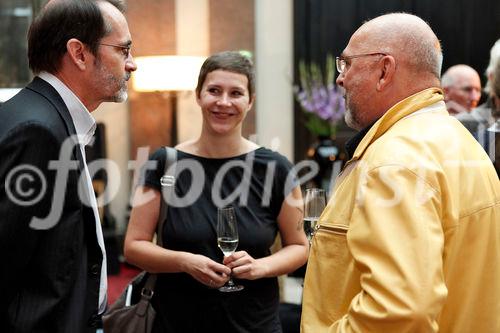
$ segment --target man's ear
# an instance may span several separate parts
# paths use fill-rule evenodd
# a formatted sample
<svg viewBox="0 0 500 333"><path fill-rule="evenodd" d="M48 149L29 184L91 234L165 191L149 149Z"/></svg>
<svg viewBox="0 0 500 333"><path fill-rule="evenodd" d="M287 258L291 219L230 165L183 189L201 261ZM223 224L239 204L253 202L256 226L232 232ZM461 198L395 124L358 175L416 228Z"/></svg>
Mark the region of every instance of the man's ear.
<svg viewBox="0 0 500 333"><path fill-rule="evenodd" d="M444 93L444 100L447 101L449 100L450 87L442 87L442 89Z"/></svg>
<svg viewBox="0 0 500 333"><path fill-rule="evenodd" d="M377 85L377 91L381 91L385 89L392 81L395 73L396 67L396 63L394 57L390 55L386 55L380 60L382 63L382 70Z"/></svg>
<svg viewBox="0 0 500 333"><path fill-rule="evenodd" d="M88 54L85 46L80 40L73 38L69 40L66 45L67 52L72 63L73 63L82 71L86 69L87 65L88 58Z"/></svg>

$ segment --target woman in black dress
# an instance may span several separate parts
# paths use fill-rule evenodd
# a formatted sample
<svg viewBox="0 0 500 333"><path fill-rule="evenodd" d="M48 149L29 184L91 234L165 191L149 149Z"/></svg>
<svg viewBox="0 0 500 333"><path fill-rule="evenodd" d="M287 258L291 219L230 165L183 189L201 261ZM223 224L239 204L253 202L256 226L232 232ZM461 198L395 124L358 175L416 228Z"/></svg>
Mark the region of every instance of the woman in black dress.
<svg viewBox="0 0 500 333"><path fill-rule="evenodd" d="M134 198L143 204L133 207L125 241L125 255L128 261L150 272L160 273L152 302L157 314L153 330L157 332L198 332L210 330L221 332L282 332L278 315L279 296L277 276L293 271L307 262L308 243L301 226L303 216L301 191L290 162L278 153L262 147L242 137L242 123L254 100L254 76L251 61L237 52L224 52L208 57L201 69L195 94L203 116L202 130L198 139L182 143L176 147L178 160L174 197L186 199L170 205L163 231L163 249L152 242L157 225L161 196L160 178L163 174L165 159L165 149L159 149L149 159L156 162L156 168L147 170ZM234 206L238 223L239 243L237 251L225 259L217 246L216 226L217 220L217 207ZM245 288L239 292L223 293L217 289L227 282L229 275ZM279 232L282 248L274 254L270 254L270 248ZM192 166L189 172L185 165Z"/></svg>

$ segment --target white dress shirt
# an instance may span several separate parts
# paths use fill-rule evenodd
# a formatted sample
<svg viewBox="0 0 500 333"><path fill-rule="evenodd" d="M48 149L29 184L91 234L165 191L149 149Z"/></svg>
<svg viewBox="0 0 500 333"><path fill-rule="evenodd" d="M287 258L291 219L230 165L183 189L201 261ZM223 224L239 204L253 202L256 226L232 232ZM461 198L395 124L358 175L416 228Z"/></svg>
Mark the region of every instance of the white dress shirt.
<svg viewBox="0 0 500 333"><path fill-rule="evenodd" d="M95 218L97 240L102 252L103 259L101 269L99 296L99 314L105 311L107 303L107 270L106 255L102 230L96 199L89 171L86 163L85 146L89 144L93 138L96 127L95 120L90 113L79 99L66 85L53 75L47 72L41 72L38 77L49 83L61 96L68 109L75 127L81 152L84 162L84 167L87 193Z"/></svg>

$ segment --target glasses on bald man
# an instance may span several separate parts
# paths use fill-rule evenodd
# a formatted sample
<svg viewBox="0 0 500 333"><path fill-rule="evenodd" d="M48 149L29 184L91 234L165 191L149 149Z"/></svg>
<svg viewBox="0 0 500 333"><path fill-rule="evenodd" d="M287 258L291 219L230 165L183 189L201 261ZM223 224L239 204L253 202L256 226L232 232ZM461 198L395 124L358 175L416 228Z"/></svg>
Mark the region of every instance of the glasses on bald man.
<svg viewBox="0 0 500 333"><path fill-rule="evenodd" d="M340 74L344 73L345 70L347 66L349 60L352 59L362 57L378 55L386 56L388 54L384 53L377 52L375 53L371 53L354 55L350 56L342 56L336 57L336 66L337 70Z"/></svg>

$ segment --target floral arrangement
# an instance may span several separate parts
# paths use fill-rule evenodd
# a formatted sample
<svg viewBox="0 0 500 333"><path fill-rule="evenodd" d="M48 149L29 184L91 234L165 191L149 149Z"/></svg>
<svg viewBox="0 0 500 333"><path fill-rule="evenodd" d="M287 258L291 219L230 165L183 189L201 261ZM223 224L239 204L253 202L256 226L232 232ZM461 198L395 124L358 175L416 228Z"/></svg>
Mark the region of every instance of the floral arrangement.
<svg viewBox="0 0 500 333"><path fill-rule="evenodd" d="M331 137L335 135L338 123L343 117L345 110L345 104L340 88L335 85L335 64L332 56L328 54L326 61L325 72L323 73L319 65L313 62L307 65L304 61L299 61L299 76L300 86L295 86L294 90L296 98L307 116L306 126L310 132L318 136L326 136Z"/></svg>

